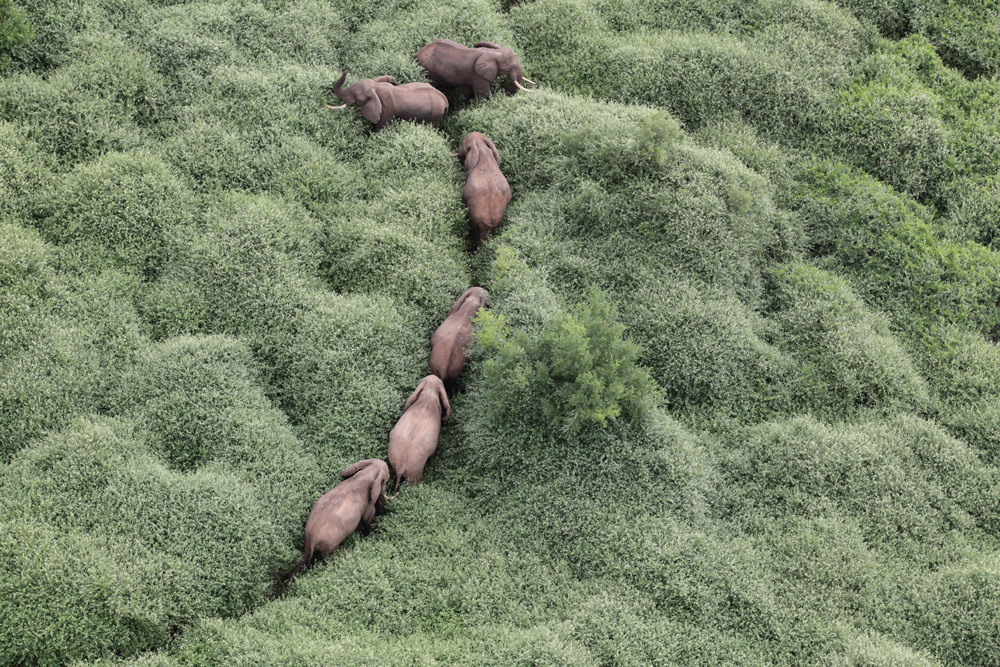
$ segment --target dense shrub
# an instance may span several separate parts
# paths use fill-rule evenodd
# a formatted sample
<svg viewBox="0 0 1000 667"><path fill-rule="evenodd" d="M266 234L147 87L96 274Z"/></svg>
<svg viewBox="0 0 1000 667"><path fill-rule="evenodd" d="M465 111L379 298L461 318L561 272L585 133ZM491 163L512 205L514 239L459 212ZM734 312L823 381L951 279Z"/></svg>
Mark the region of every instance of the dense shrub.
<svg viewBox="0 0 1000 667"><path fill-rule="evenodd" d="M414 310L387 298L317 294L290 331L266 332L256 336L266 341L265 360L271 372L270 389L300 436L324 470L333 470L342 462L369 458L382 450L389 430L398 418L401 407L412 388L425 373L428 335L410 326L415 314Z"/></svg>
<svg viewBox="0 0 1000 667"><path fill-rule="evenodd" d="M4 358L28 344L37 336L42 323L40 315L51 289L50 282L55 276L48 262L49 250L33 231L10 223L0 226L0 358Z"/></svg>
<svg viewBox="0 0 1000 667"><path fill-rule="evenodd" d="M927 578L912 602L914 625L911 634L915 643L925 647L948 664L988 665L997 662L1000 649L994 640L1000 631L1000 610L997 605L1000 595L1000 567L995 554L982 556L944 569Z"/></svg>
<svg viewBox="0 0 1000 667"><path fill-rule="evenodd" d="M769 423L740 436L744 444L730 454L722 470L729 483L729 512L752 526L770 517L789 515L808 517L831 517L843 513L857 518L866 539L886 549L898 549L908 559L936 559L935 549L947 550L948 535L954 530L968 530L978 524L993 532L996 520L991 515L999 500L992 486L996 471L980 466L976 455L964 444L953 439L929 423L912 418L839 427L825 425L806 417L788 421Z"/></svg>
<svg viewBox="0 0 1000 667"><path fill-rule="evenodd" d="M733 298L719 293L704 292L689 284L678 281L657 286L645 286L622 304L622 316L632 336L643 343L642 361L666 393L667 402L672 411L701 412L750 420L758 419L770 413L789 409L791 397L796 388L798 366L793 356L776 348L769 340L775 336L767 321Z"/></svg>
<svg viewBox="0 0 1000 667"><path fill-rule="evenodd" d="M1000 323L1000 310L995 307L1000 291L1000 260L995 252L971 242L960 243L944 239L932 225L932 213L874 180L840 164L806 164L798 175L800 185L795 194L799 214L809 222L816 254L830 254L840 267L854 277L859 291L877 307L892 314L902 322L920 329L936 323L955 323L988 334Z"/></svg>
<svg viewBox="0 0 1000 667"><path fill-rule="evenodd" d="M311 284L309 277L319 266L320 223L301 207L265 196L234 194L220 199L203 213L201 228L186 230L170 239L169 258L158 279L142 303L142 309L158 336L200 332L267 335L268 329L285 331L305 307L306 292Z"/></svg>
<svg viewBox="0 0 1000 667"><path fill-rule="evenodd" d="M137 287L134 279L113 272L91 278L69 279L47 282L44 287L45 303L29 302L25 332L31 337L22 340L22 347L0 357L0 455L5 460L48 429L61 427L74 418L96 410L106 410L124 370L130 366L143 339L144 329L130 301Z"/></svg>
<svg viewBox="0 0 1000 667"><path fill-rule="evenodd" d="M911 14L912 28L926 35L935 45L946 63L961 70L971 77L995 75L1000 72L1000 28L995 20L999 7L994 0L984 0L978 3L957 3L940 0L913 0Z"/></svg>
<svg viewBox="0 0 1000 667"><path fill-rule="evenodd" d="M113 649L122 655L164 644L177 628L204 614L232 614L261 599L270 583L266 573L289 555L269 512L250 486L222 470L203 471L183 476L168 471L152 456L146 444L123 423L106 420L84 420L24 451L0 476L4 500L0 508L4 520L22 528L21 540L5 540L6 580L16 582L21 594L3 596L7 619L32 618L30 623L3 624L3 642L7 662L35 661L57 665L74 658L95 657Z"/></svg>
<svg viewBox="0 0 1000 667"><path fill-rule="evenodd" d="M1000 269L995 256L1000 84L991 74L992 27L972 5L927 1L705 0L394 0L377 4L359 0L22 0L34 39L0 49L11 60L0 83L0 624L0 664L266 665L438 664L995 664L995 544L998 527ZM281 599L270 599L271 576L294 566L309 507L351 461L385 454L385 438L427 362L427 337L469 284L486 286L494 298L423 483L402 489L367 536L351 536L326 563L300 573ZM512 46L540 91L468 101L455 91L442 129L402 122L376 134L357 109L330 111L329 83L341 72L425 80L412 54L435 37ZM515 196L502 226L480 250L469 254L460 164L448 154L473 129L494 139Z"/></svg>
<svg viewBox="0 0 1000 667"><path fill-rule="evenodd" d="M927 404L928 396L926 384L909 356L890 332L886 320L869 312L843 280L814 267L802 264L773 269L768 316L781 330L775 336L778 347L800 359L801 389L804 395L794 397L803 408L846 416L861 407L888 410L919 409Z"/></svg>
<svg viewBox="0 0 1000 667"><path fill-rule="evenodd" d="M10 53L13 48L30 40L32 36L32 31L26 20L23 10L13 6L12 0L0 0L0 72L4 71L9 63Z"/></svg>
<svg viewBox="0 0 1000 667"><path fill-rule="evenodd" d="M64 254L70 267L77 264L84 270L99 270L110 267L133 271L147 278L154 277L165 257L168 237L189 220L186 192L182 184L160 160L148 154L112 154L77 169L65 176L52 194L39 202L35 215L35 224L46 239L59 246L66 246Z"/></svg>
<svg viewBox="0 0 1000 667"><path fill-rule="evenodd" d="M554 427L572 432L623 415L627 417L641 416L649 405L652 383L646 371L636 364L641 350L636 344L623 339L624 327L617 322L617 312L602 294L593 292L586 302L558 315L536 337L522 330L509 331L504 325L503 318L486 311L477 318L477 341L487 355L483 371L495 388L495 396L488 399L491 409L498 410L512 399L520 404L537 405L546 420Z"/></svg>
<svg viewBox="0 0 1000 667"><path fill-rule="evenodd" d="M754 300L760 292L760 265L793 244L786 218L776 210L766 181L724 152L694 146L682 139L673 121L660 113L617 105L576 103L570 97L538 94L526 100L516 97L462 113L462 128L484 130L500 148L505 171L515 191L550 188L546 196L514 201L507 214L510 243L526 254L531 263L540 251L567 270L577 292L594 282L614 294L625 294L644 282L659 282L665 274L683 273Z"/></svg>

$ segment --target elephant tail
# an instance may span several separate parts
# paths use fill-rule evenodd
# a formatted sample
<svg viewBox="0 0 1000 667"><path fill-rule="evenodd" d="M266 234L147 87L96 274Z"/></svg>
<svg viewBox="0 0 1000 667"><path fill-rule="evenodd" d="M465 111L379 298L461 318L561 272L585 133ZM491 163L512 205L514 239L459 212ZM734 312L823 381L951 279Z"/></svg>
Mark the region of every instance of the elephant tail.
<svg viewBox="0 0 1000 667"><path fill-rule="evenodd" d="M302 558L300 562L290 574L287 579L288 583L302 570L307 566L312 559L314 549L308 539L304 548Z"/></svg>
<svg viewBox="0 0 1000 667"><path fill-rule="evenodd" d="M405 473L404 471L398 471L396 475L396 481L393 490L393 495L384 497L388 500L395 499L398 495L398 491L400 483Z"/></svg>

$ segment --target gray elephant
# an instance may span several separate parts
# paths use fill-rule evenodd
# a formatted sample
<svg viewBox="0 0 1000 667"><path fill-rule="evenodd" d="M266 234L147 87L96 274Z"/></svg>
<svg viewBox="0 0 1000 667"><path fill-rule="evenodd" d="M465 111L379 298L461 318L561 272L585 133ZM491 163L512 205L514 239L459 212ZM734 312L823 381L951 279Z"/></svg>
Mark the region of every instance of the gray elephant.
<svg viewBox="0 0 1000 667"><path fill-rule="evenodd" d="M464 139L456 156L463 160L467 175L462 194L468 209L468 216L471 224L478 233L478 244L482 244L499 225L512 196L509 184L499 167L500 156L496 147L487 136L479 132L470 132Z"/></svg>
<svg viewBox="0 0 1000 667"><path fill-rule="evenodd" d="M525 78L519 61L511 49L491 42L477 42L472 49L448 39L438 39L420 49L416 55L417 62L427 71L429 80L436 85L459 86L464 88L466 97L490 97L490 83L501 76L506 76L508 81L505 87L508 95L514 95L518 89L527 91L522 82L535 83Z"/></svg>
<svg viewBox="0 0 1000 667"><path fill-rule="evenodd" d="M300 562L291 574L289 579L310 564L315 556L325 558L331 553L353 532L360 526L370 527L376 514L376 506L384 502L385 491L389 478L388 464L379 459L367 459L349 466L341 472L342 482L321 497L314 505L306 524L303 554Z"/></svg>
<svg viewBox="0 0 1000 667"><path fill-rule="evenodd" d="M445 95L429 84L419 82L397 85L394 77L386 75L371 79L361 79L349 86L344 86L348 70L344 70L343 74L333 85L332 90L345 104L336 107L327 105L330 109L342 109L352 105L361 105L364 117L375 125L375 131L381 130L394 119L423 121L438 127L441 119L448 110L448 101Z"/></svg>
<svg viewBox="0 0 1000 667"><path fill-rule="evenodd" d="M433 455L437 447L442 420L448 420L450 416L450 405L444 385L440 378L435 375L428 375L419 382L415 390L406 401L403 414L389 434L388 458L396 477L394 494L403 479L412 485L419 482L428 459Z"/></svg>
<svg viewBox="0 0 1000 667"><path fill-rule="evenodd" d="M472 320L479 308L490 304L489 292L480 287L472 287L465 291L452 307L443 323L436 329L431 338L431 352L429 366L430 371L446 382L453 382L461 375L468 360L467 350L472 341L474 328Z"/></svg>

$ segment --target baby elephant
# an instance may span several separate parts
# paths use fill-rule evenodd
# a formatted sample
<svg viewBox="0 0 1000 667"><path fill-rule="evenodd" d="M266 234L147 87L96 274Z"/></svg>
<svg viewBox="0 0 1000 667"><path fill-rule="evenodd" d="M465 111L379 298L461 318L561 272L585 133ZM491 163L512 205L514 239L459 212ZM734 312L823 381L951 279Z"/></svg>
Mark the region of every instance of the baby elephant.
<svg viewBox="0 0 1000 667"><path fill-rule="evenodd" d="M416 120L430 123L437 127L442 117L448 110L448 101L445 95L429 84L419 82L397 85L394 77L386 75L371 79L361 79L350 86L344 86L348 72L344 70L343 74L334 84L332 90L345 104L337 107L328 106L333 109L340 109L352 105L360 105L365 118L375 124L375 131L381 130L394 119Z"/></svg>
<svg viewBox="0 0 1000 667"><path fill-rule="evenodd" d="M431 352L429 366L430 371L446 382L454 381L461 375L468 360L466 351L472 340L473 328L472 318L480 307L489 305L489 293L481 287L470 287L454 304L445 320L431 336Z"/></svg>
<svg viewBox="0 0 1000 667"><path fill-rule="evenodd" d="M428 375L421 380L404 405L404 413L389 434L388 459L396 476L395 493L402 479L412 484L419 482L427 461L436 450L440 431L441 421L450 418L450 406L443 382L436 375Z"/></svg>
<svg viewBox="0 0 1000 667"><path fill-rule="evenodd" d="M302 559L290 576L294 576L311 562L316 554L323 559L334 551L349 535L361 525L369 528L376 514L376 503L383 501L389 474L388 464L379 459L367 459L352 465L341 472L342 482L321 497L313 507L305 527L305 537Z"/></svg>
<svg viewBox="0 0 1000 667"><path fill-rule="evenodd" d="M469 220L478 233L480 246L499 225L512 196L510 187L499 166L499 153L492 141L481 132L471 132L465 137L457 154L463 160L467 175L462 198L467 203Z"/></svg>

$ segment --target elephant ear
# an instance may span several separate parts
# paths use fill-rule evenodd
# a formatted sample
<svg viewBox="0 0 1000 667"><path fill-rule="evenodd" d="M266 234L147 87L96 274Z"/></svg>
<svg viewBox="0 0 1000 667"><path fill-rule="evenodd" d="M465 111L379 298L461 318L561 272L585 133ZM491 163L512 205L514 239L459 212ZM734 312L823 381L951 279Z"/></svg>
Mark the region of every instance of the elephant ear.
<svg viewBox="0 0 1000 667"><path fill-rule="evenodd" d="M474 142L466 154L464 165L467 170L471 170L477 166L480 156L480 147Z"/></svg>
<svg viewBox="0 0 1000 667"><path fill-rule="evenodd" d="M391 75L383 75L372 79L377 83L389 83L393 85L397 85L397 80Z"/></svg>
<svg viewBox="0 0 1000 667"><path fill-rule="evenodd" d="M373 481L369 490L369 498L371 503L376 503L379 497L382 493L382 475L378 475Z"/></svg>
<svg viewBox="0 0 1000 667"><path fill-rule="evenodd" d="M343 470L340 475L342 479L346 479L354 475L360 470L370 464L370 460L366 460L351 465Z"/></svg>
<svg viewBox="0 0 1000 667"><path fill-rule="evenodd" d="M409 397L405 403L403 411L404 412L409 409L411 405L415 402L424 388L424 383L422 380L414 391Z"/></svg>
<svg viewBox="0 0 1000 667"><path fill-rule="evenodd" d="M437 384L437 386L440 402L445 412L442 418L446 422L450 417L450 403L443 382Z"/></svg>
<svg viewBox="0 0 1000 667"><path fill-rule="evenodd" d="M366 119L373 123L377 123L380 121L382 113L382 103L376 91L372 90L370 95L367 101L362 108L362 113Z"/></svg>
<svg viewBox="0 0 1000 667"><path fill-rule="evenodd" d="M492 81L497 78L499 69L498 68L497 57L496 53L484 52L477 59L474 65L474 71L480 76L487 80Z"/></svg>
<svg viewBox="0 0 1000 667"><path fill-rule="evenodd" d="M474 44L474 48L482 48L499 49L504 48L494 43L487 41L481 41Z"/></svg>
<svg viewBox="0 0 1000 667"><path fill-rule="evenodd" d="M497 149L495 145L489 138L485 138L484 140L487 145L492 152L497 163L499 166L500 157Z"/></svg>
<svg viewBox="0 0 1000 667"><path fill-rule="evenodd" d="M466 291L460 298L452 307L448 312L448 316L452 315L459 310L464 303L470 296L470 292Z"/></svg>

